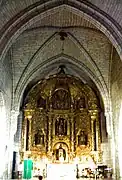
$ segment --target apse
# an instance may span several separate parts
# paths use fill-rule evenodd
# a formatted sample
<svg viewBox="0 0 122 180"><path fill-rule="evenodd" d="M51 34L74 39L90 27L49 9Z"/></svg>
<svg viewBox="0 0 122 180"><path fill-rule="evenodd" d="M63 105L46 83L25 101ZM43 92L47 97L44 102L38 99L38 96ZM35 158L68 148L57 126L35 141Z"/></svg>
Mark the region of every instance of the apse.
<svg viewBox="0 0 122 180"><path fill-rule="evenodd" d="M23 98L23 107L22 107L24 114L22 122L22 130L21 149L20 158L23 162L27 157L31 158L34 163L34 173L38 167L39 163L44 160L42 159L47 159L48 165L59 164L74 164L77 158L78 160L79 168L95 168L98 163L103 163L102 151L101 146L102 142L101 121L101 112L103 112L103 108L100 99L97 92L86 83L77 77L66 73L66 66L60 65L57 73L49 75L48 78L41 79L36 83L30 89L28 88Z"/></svg>

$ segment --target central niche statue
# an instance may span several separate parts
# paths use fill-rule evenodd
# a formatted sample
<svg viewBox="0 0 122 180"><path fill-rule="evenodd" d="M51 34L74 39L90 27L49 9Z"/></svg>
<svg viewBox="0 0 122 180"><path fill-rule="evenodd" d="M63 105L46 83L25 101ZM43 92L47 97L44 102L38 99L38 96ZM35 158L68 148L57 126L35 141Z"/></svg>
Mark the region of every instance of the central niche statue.
<svg viewBox="0 0 122 180"><path fill-rule="evenodd" d="M56 160L61 160L62 162L62 158L64 160L66 160L66 152L64 148L63 150L62 144L60 144L59 149L56 150Z"/></svg>
<svg viewBox="0 0 122 180"><path fill-rule="evenodd" d="M66 120L62 118L58 118L57 120L56 118L55 127L55 135L67 135L67 121Z"/></svg>

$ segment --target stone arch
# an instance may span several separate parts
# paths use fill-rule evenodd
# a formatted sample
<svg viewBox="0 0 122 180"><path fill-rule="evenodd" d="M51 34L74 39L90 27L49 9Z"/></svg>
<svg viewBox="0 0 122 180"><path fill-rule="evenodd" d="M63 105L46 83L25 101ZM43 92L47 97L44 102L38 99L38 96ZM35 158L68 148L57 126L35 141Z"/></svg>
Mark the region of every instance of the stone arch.
<svg viewBox="0 0 122 180"><path fill-rule="evenodd" d="M80 71L84 71L93 81L96 85L99 90L99 91L104 102L105 108L107 108L108 109L110 105L110 100L108 95L108 91L106 87L106 85L104 81L105 80L101 81L92 73L90 69L86 67L83 63L76 59L67 55L62 55L62 54L55 57L51 58L50 58L45 62L41 64L37 67L29 74L28 75L22 84L18 87L18 91L16 92L15 97L16 101L15 102L19 109L19 105L21 100L22 94L24 91L24 90L29 82L30 81L35 77L35 73L39 73L37 72L41 70L42 72L42 74L44 74L45 66L47 70L49 67L57 64L57 66L62 62L66 64L71 63L69 64L73 64L73 66L76 66ZM44 78L43 76L42 78Z"/></svg>
<svg viewBox="0 0 122 180"><path fill-rule="evenodd" d="M25 9L9 22L8 23L2 30L2 35L0 45L1 43L1 60L4 59L6 53L11 45L16 39L29 25L33 23L33 20L35 20L40 17L39 15L41 14L41 18L42 18L51 12L52 9L53 11L58 8L63 7L68 8L76 13L81 16L84 15L85 18L89 20L100 30L107 36L115 47L117 51L121 58L121 48L122 50L121 43L121 39L122 35L120 29L121 31L121 27L114 21L114 19L104 12L93 5L89 2L83 1L81 2L79 1L63 0L57 3L52 1L46 2L41 2L33 4L33 6L29 6L29 7ZM6 40L6 36L8 37Z"/></svg>

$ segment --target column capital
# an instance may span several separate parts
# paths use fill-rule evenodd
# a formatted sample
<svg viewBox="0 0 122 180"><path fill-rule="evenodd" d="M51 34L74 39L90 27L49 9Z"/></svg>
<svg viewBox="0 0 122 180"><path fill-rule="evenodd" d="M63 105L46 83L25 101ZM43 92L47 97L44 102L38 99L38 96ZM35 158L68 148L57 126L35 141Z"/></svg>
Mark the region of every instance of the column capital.
<svg viewBox="0 0 122 180"><path fill-rule="evenodd" d="M33 111L34 110L29 109L31 110L28 109L24 111L25 117L26 119L31 120L32 119Z"/></svg>
<svg viewBox="0 0 122 180"><path fill-rule="evenodd" d="M95 120L98 115L98 110L96 109L94 110L89 110L89 113L92 120Z"/></svg>
<svg viewBox="0 0 122 180"><path fill-rule="evenodd" d="M97 109L89 109L88 111L91 113L98 113L100 111Z"/></svg>

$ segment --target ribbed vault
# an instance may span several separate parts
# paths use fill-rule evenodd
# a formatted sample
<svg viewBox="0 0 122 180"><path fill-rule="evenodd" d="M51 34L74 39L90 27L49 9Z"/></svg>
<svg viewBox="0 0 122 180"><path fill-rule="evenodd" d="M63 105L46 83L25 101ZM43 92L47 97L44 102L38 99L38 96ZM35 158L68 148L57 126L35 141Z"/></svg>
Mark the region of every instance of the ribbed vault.
<svg viewBox="0 0 122 180"><path fill-rule="evenodd" d="M119 54L121 54L121 34L119 25L115 24L114 20L103 12L98 9L91 4L85 1L84 2L76 1L73 2L69 0L67 1L63 0L65 1L46 1L45 3L39 2L27 8L20 13L7 24L6 25L1 31L1 52L3 56L0 57L3 59L8 49L18 36L31 25L33 24L33 22L38 20L39 17L40 21L48 15L53 12L58 8L60 12L60 7L68 8L69 9L76 13L80 16L84 16L84 18L88 20L100 30L105 33L105 34L115 46ZM41 18L40 16L41 13ZM8 38L5 37L7 36Z"/></svg>

